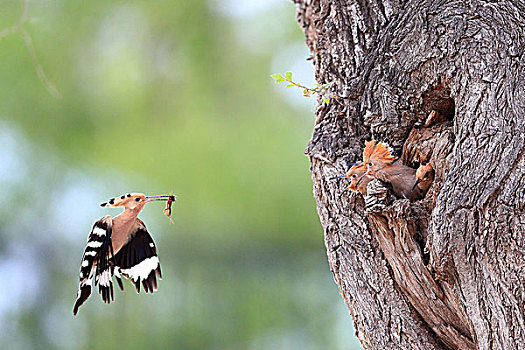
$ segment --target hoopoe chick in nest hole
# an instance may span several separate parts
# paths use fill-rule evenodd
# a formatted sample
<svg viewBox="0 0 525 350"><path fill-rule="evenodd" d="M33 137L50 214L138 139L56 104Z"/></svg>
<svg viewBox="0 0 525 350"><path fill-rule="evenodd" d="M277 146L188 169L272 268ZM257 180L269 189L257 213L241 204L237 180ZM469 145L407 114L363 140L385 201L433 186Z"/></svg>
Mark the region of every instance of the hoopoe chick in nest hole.
<svg viewBox="0 0 525 350"><path fill-rule="evenodd" d="M356 163L352 163L352 165L348 172L345 175L332 177L330 180L340 179L344 178L351 182L342 192L343 193L348 189L356 193L358 192L364 195L368 194L367 193L367 187L368 183L373 179L368 176L362 178L366 171L366 166L361 162Z"/></svg>
<svg viewBox="0 0 525 350"><path fill-rule="evenodd" d="M368 183L373 179L369 176L365 176L367 169L365 164L359 163L352 166L346 175L346 178L350 180L350 185L347 187L354 192L358 192L363 195L367 195L367 187Z"/></svg>
<svg viewBox="0 0 525 350"><path fill-rule="evenodd" d="M146 204L153 201L167 201L169 208L176 197L172 195L148 196L138 193L129 193L118 197L112 198L107 202L101 204L102 207L123 207L124 211L115 217L106 216L95 222L90 234L84 251L80 270L78 294L72 314L76 315L80 306L87 300L91 293L93 275L95 278L95 285L99 285L99 292L104 302L109 303L114 300L113 287L113 276L115 276L120 289L123 290L121 276L131 280L139 294L141 283L146 293L152 293L157 290L157 278L162 279L160 264L156 251L156 247L144 223L137 216Z"/></svg>
<svg viewBox="0 0 525 350"><path fill-rule="evenodd" d="M412 190L413 191L418 187L424 196L428 191L434 179L435 172L429 161L425 162L422 162L419 167L416 171L415 180Z"/></svg>
<svg viewBox="0 0 525 350"><path fill-rule="evenodd" d="M373 140L365 142L363 155L363 161L367 168L367 170L363 177L368 176L378 179L391 185L392 191L397 197L415 200L423 198L432 181L425 180L425 184L420 182L416 183L416 170L402 164L397 158L392 155L392 150L387 144Z"/></svg>

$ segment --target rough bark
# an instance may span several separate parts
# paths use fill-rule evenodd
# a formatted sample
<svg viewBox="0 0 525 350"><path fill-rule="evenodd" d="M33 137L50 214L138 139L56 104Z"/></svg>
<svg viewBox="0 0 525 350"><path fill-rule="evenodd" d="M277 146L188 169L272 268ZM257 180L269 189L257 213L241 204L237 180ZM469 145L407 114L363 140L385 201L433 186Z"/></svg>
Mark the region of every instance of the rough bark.
<svg viewBox="0 0 525 350"><path fill-rule="evenodd" d="M522 1L350 0L297 0L297 20L304 31L319 83L334 82L330 92L336 96L328 106L317 105L313 136L306 151L311 160L312 178L330 266L355 323L357 335L365 349L525 349L525 96L524 92L525 6ZM385 185L377 180L370 182L367 201L360 195L343 192L344 182L327 181L329 177L345 173L348 164L360 160L365 139L373 138L391 143L405 165L414 166L420 161L429 160L436 170L435 180L425 199L418 201L394 198ZM425 123L431 110L436 110L443 118Z"/></svg>

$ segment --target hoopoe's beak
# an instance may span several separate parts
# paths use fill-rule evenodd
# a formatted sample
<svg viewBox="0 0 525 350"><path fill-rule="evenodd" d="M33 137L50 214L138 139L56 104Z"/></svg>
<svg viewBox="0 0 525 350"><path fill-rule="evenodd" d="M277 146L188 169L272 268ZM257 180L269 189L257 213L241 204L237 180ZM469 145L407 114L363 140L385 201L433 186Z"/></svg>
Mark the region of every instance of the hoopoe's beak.
<svg viewBox="0 0 525 350"><path fill-rule="evenodd" d="M421 179L419 178L417 178L411 190L411 191L415 191L414 190L416 187L421 181Z"/></svg>
<svg viewBox="0 0 525 350"><path fill-rule="evenodd" d="M146 196L146 198L145 202L158 201L165 201L169 200L174 201L176 200L177 196L173 195L158 195L156 196Z"/></svg>
<svg viewBox="0 0 525 350"><path fill-rule="evenodd" d="M370 170L367 170L359 179L355 185L356 189L357 187L364 177L370 175Z"/></svg>
<svg viewBox="0 0 525 350"><path fill-rule="evenodd" d="M356 187L357 189L357 187L362 180L362 179L368 174L366 173L362 175L359 179L355 185Z"/></svg>
<svg viewBox="0 0 525 350"><path fill-rule="evenodd" d="M343 175L342 175L329 178L330 181L343 178L349 178L349 175L347 174ZM355 165L360 165L364 163L362 162L356 162L348 164L349 169Z"/></svg>

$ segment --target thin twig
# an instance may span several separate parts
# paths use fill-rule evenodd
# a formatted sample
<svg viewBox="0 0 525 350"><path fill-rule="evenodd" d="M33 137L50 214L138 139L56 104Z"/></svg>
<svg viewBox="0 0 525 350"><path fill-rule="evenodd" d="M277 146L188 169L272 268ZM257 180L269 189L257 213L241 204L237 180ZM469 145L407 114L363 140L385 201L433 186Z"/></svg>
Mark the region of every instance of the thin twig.
<svg viewBox="0 0 525 350"><path fill-rule="evenodd" d="M329 88L332 84L332 82L325 84L316 84L316 86L311 88L303 85L292 80L292 72L286 72L284 76L278 73L270 75L274 78L276 83L287 82L290 84L285 87L290 87L295 86L303 89L303 96L310 97L314 94L319 94L322 100L323 104L328 105L332 96L326 96Z"/></svg>
<svg viewBox="0 0 525 350"><path fill-rule="evenodd" d="M60 99L62 96L60 92L56 87L47 77L43 68L38 59L33 43L32 39L29 33L23 28L18 28L23 37L24 41L34 65L34 67L41 82L45 87L48 92L56 99Z"/></svg>
<svg viewBox="0 0 525 350"><path fill-rule="evenodd" d="M23 8L22 13L16 24L1 31L0 34L0 40L9 35L15 32L26 22L27 18L28 7L28 3L26 0L22 0L23 4Z"/></svg>
<svg viewBox="0 0 525 350"><path fill-rule="evenodd" d="M300 84L288 79L284 78L284 80L298 87L308 90L316 91L315 88L310 88Z"/></svg>
<svg viewBox="0 0 525 350"><path fill-rule="evenodd" d="M11 34L18 32L22 35L26 47L31 58L33 62L34 67L41 82L49 93L55 98L59 99L63 96L56 87L47 77L43 68L38 59L33 43L31 36L23 27L23 24L27 21L28 5L28 0L22 0L23 6L22 13L16 24L1 31L0 34L0 40Z"/></svg>

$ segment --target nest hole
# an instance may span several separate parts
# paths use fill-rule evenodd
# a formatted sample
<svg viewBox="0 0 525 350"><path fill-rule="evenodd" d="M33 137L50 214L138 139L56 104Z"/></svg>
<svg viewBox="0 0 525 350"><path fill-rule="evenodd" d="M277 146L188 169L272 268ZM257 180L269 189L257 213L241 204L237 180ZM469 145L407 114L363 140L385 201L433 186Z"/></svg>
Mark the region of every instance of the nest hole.
<svg viewBox="0 0 525 350"><path fill-rule="evenodd" d="M449 120L453 120L455 113L455 102L451 96L451 91L450 89L443 79L439 79L438 83L423 93L422 110L427 117L432 111L437 111L441 117L441 121Z"/></svg>
<svg viewBox="0 0 525 350"><path fill-rule="evenodd" d="M420 249L420 252L422 260L425 266L428 266L430 261L430 256L428 252L425 252L426 241L427 237L423 233L421 229L418 224L416 234L414 235L414 239L415 241L418 245Z"/></svg>

